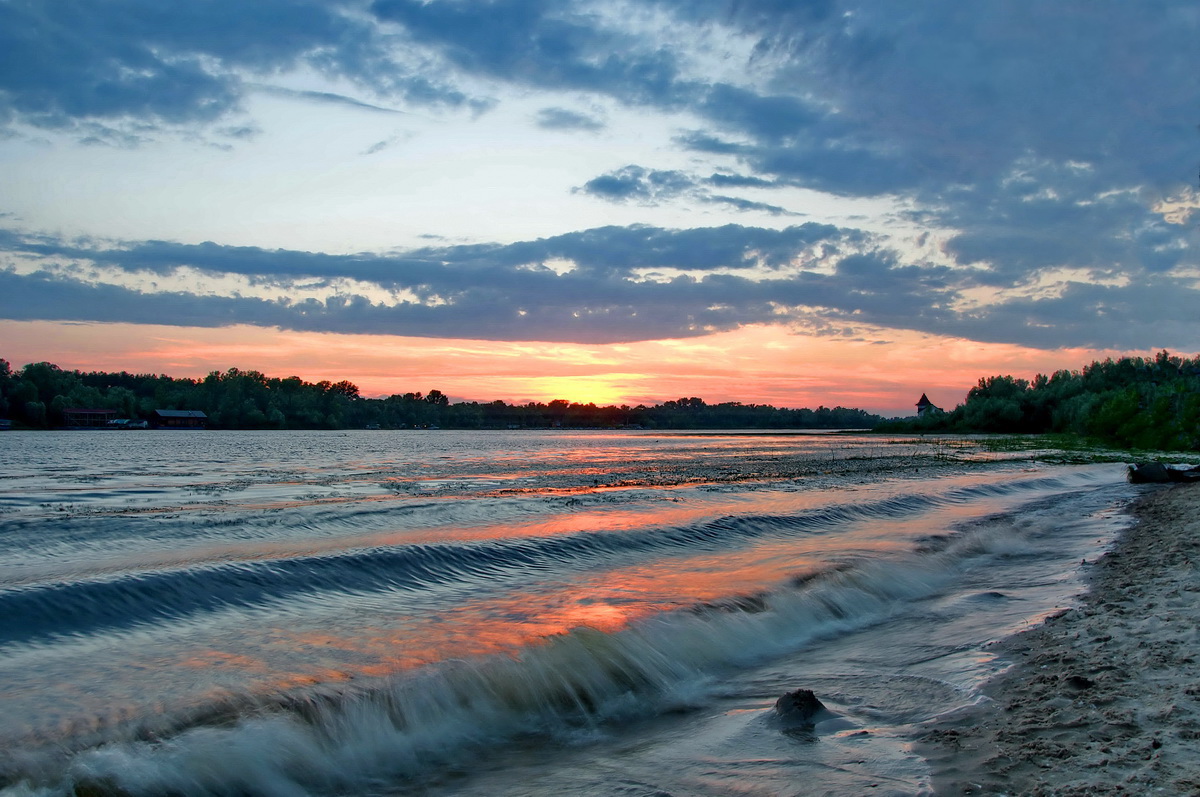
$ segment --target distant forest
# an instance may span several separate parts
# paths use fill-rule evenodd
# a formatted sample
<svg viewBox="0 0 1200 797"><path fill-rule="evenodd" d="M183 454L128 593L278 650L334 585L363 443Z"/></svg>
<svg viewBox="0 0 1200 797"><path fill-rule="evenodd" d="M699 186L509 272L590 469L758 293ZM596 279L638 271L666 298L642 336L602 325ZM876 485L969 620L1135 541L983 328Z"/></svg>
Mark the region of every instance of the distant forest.
<svg viewBox="0 0 1200 797"><path fill-rule="evenodd" d="M0 359L0 415L30 429L63 427L65 409L110 409L127 419L152 419L156 410L200 410L206 414L209 428L238 429L335 429L377 427L384 429L415 428L611 428L634 427L670 429L763 428L869 429L884 420L879 416L848 408L788 409L734 402L710 404L697 397L682 398L653 406L599 406L558 400L547 403L508 404L502 401L452 403L440 390L399 394L377 399L361 397L358 387L349 381L308 383L298 377L276 378L234 368L195 379L148 374L66 371L51 363L32 363L14 372L8 362Z"/></svg>
<svg viewBox="0 0 1200 797"><path fill-rule="evenodd" d="M934 412L918 418L888 420L861 410L844 408L790 409L736 402L709 404L699 397L682 398L652 406L599 406L562 400L511 405L502 401L451 403L441 391L406 393L375 399L361 397L357 386L347 381L307 383L298 377L270 378L258 372L231 369L194 379L148 374L65 371L50 363L33 363L15 371L0 358L0 416L31 429L62 427L66 408L107 408L128 419L151 419L155 410L200 410L206 414L210 428L265 429L422 428L609 428L638 427L650 429L782 428L859 429L907 433L1065 433L1093 439L1116 447L1183 451L1200 450L1200 357L1185 359L1162 351L1153 358L1129 357L1092 363L1079 371L1064 370L1029 381L1008 376L982 377L961 405L948 412Z"/></svg>
<svg viewBox="0 0 1200 797"><path fill-rule="evenodd" d="M908 432L948 432L1059 433L1072 434L1122 448L1173 451L1200 451L1200 357L1185 359L1162 351L1152 359L1137 357L1094 362L1080 371L1061 370L1049 376L1038 375L1032 383L1006 375L982 378L968 394L966 402L950 412L934 413L915 419L884 422L876 426L877 431Z"/></svg>

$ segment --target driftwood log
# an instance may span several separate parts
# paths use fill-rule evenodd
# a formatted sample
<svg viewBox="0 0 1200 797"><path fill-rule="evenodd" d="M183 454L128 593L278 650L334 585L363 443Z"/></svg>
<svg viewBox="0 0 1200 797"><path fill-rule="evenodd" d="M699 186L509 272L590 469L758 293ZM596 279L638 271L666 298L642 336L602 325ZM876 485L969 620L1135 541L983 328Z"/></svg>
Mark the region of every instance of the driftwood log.
<svg viewBox="0 0 1200 797"><path fill-rule="evenodd" d="M1130 482L1137 483L1159 483L1200 481L1200 466L1188 468L1176 467L1171 467L1159 462L1135 463L1129 467L1128 477Z"/></svg>

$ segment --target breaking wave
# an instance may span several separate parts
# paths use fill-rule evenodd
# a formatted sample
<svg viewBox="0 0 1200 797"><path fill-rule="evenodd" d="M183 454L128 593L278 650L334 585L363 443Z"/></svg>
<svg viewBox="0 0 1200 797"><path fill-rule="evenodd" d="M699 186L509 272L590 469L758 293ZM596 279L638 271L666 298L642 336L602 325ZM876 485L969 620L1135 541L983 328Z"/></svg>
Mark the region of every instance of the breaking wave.
<svg viewBox="0 0 1200 797"><path fill-rule="evenodd" d="M149 729L129 728L105 744L68 753L44 752L8 764L4 797L82 794L147 795L249 794L279 796L338 793L427 778L530 735L567 742L601 733L610 725L703 704L723 672L799 649L814 639L842 634L881 621L898 608L937 592L964 567L1020 551L1020 543L986 523L959 533L940 548L825 569L768 592L655 616L610 634L582 627L521 650L518 655L443 662L416 672L274 696L246 695ZM662 529L634 535L583 535L505 546L490 544L452 556L441 546L426 546L394 560L380 550L290 564L273 562L258 568L213 568L223 574L247 575L240 601L262 600L290 584L366 568L354 583L356 589L486 573L506 567L505 557L516 557L515 569L572 559L582 560L647 546L692 547L725 543L733 536L816 532L850 520L902 516L941 501L968 500L972 494L1006 491L1003 485L966 489L948 497L911 496L859 507L845 506L793 518L770 517L728 518L684 529ZM211 580L184 584L215 589Z"/></svg>
<svg viewBox="0 0 1200 797"><path fill-rule="evenodd" d="M958 488L942 494L909 494L861 504L845 503L787 515L736 515L680 526L582 532L551 536L371 547L320 555L267 558L88 577L0 589L0 615L7 619L0 629L0 646L124 630L159 621L176 621L224 610L244 610L275 605L298 599L399 591L415 592L485 580L490 583L526 578L530 572L574 572L636 561L645 557L727 550L754 540L831 533L851 524L909 517L942 506L1063 486L1063 477L1044 477Z"/></svg>

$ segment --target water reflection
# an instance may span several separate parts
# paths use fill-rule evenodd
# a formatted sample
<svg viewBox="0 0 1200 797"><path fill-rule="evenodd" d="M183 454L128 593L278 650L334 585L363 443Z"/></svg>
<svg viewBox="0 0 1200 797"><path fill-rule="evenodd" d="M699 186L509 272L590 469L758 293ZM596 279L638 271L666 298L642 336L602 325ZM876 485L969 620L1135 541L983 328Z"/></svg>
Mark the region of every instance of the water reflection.
<svg viewBox="0 0 1200 797"><path fill-rule="evenodd" d="M263 699L315 686L336 686L396 675L452 659L524 655L583 625L610 634L668 612L719 611L732 599L757 595L832 564L907 550L932 522L929 515L842 520L818 532L785 520L841 504L878 502L920 491L1010 480L1009 472L962 473L953 462L912 442L856 437L497 433L382 434L234 433L115 435L6 433L0 471L0 601L41 587L84 592L92 586L162 584L162 595L127 591L95 625L0 648L0 739L134 725L242 695ZM219 603L206 577L236 566L268 587L243 603ZM318 571L332 560L349 563L330 580L305 584L303 563ZM996 508L978 500L944 509L938 523ZM358 562L383 553L373 581L357 581ZM425 552L412 578L403 551ZM468 555L488 565L455 568ZM178 603L165 614L147 600ZM921 480L937 472L935 487Z"/></svg>

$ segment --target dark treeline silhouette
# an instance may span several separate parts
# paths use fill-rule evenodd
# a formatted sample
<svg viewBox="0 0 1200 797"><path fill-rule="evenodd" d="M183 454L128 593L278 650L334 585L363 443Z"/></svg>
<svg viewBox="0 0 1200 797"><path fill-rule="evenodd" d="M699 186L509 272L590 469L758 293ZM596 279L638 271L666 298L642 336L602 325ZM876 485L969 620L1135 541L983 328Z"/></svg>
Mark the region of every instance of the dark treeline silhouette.
<svg viewBox="0 0 1200 797"><path fill-rule="evenodd" d="M861 410L844 408L790 409L736 402L709 404L697 397L682 398L653 406L600 406L557 400L546 403L509 404L502 401L451 403L441 391L403 393L377 399L360 397L358 387L349 381L308 383L298 377L276 378L234 368L195 379L149 374L65 371L50 363L33 363L15 371L0 358L0 416L32 429L64 426L64 411L71 408L111 409L127 419L153 419L154 410L203 410L210 428L259 429L424 428L604 428L641 427L651 429L783 428L868 429L891 432L968 433L1068 433L1121 447L1167 450L1200 450L1200 358L1184 359L1164 351L1152 358L1131 357L1095 362L1078 371L1063 370L1028 381L1010 376L983 377L954 411L901 420L886 420Z"/></svg>
<svg viewBox="0 0 1200 797"><path fill-rule="evenodd" d="M235 369L210 373L201 380L148 374L66 371L50 363L32 363L14 372L7 361L0 359L0 415L30 428L54 428L65 424L65 410L79 408L115 410L121 418L153 420L155 410L203 410L210 428L241 429L335 429L374 426L382 428L596 428L640 427L669 429L778 428L871 428L882 420L879 416L848 408L788 409L734 402L711 404L693 396L653 406L599 406L560 400L513 405L502 401L451 403L441 391L403 393L379 399L362 398L357 386L347 381L308 383L298 377L270 378L259 372Z"/></svg>
<svg viewBox="0 0 1200 797"><path fill-rule="evenodd" d="M880 431L1044 433L1066 433L1091 438L1117 447L1180 451L1200 449L1200 357L1185 359L1162 351L1153 358L1129 357L1092 363L1080 371L1061 370L1049 376L1038 374L1032 383L1009 376L983 377L969 393L965 403L946 413L937 413L912 420L886 422L877 427Z"/></svg>

